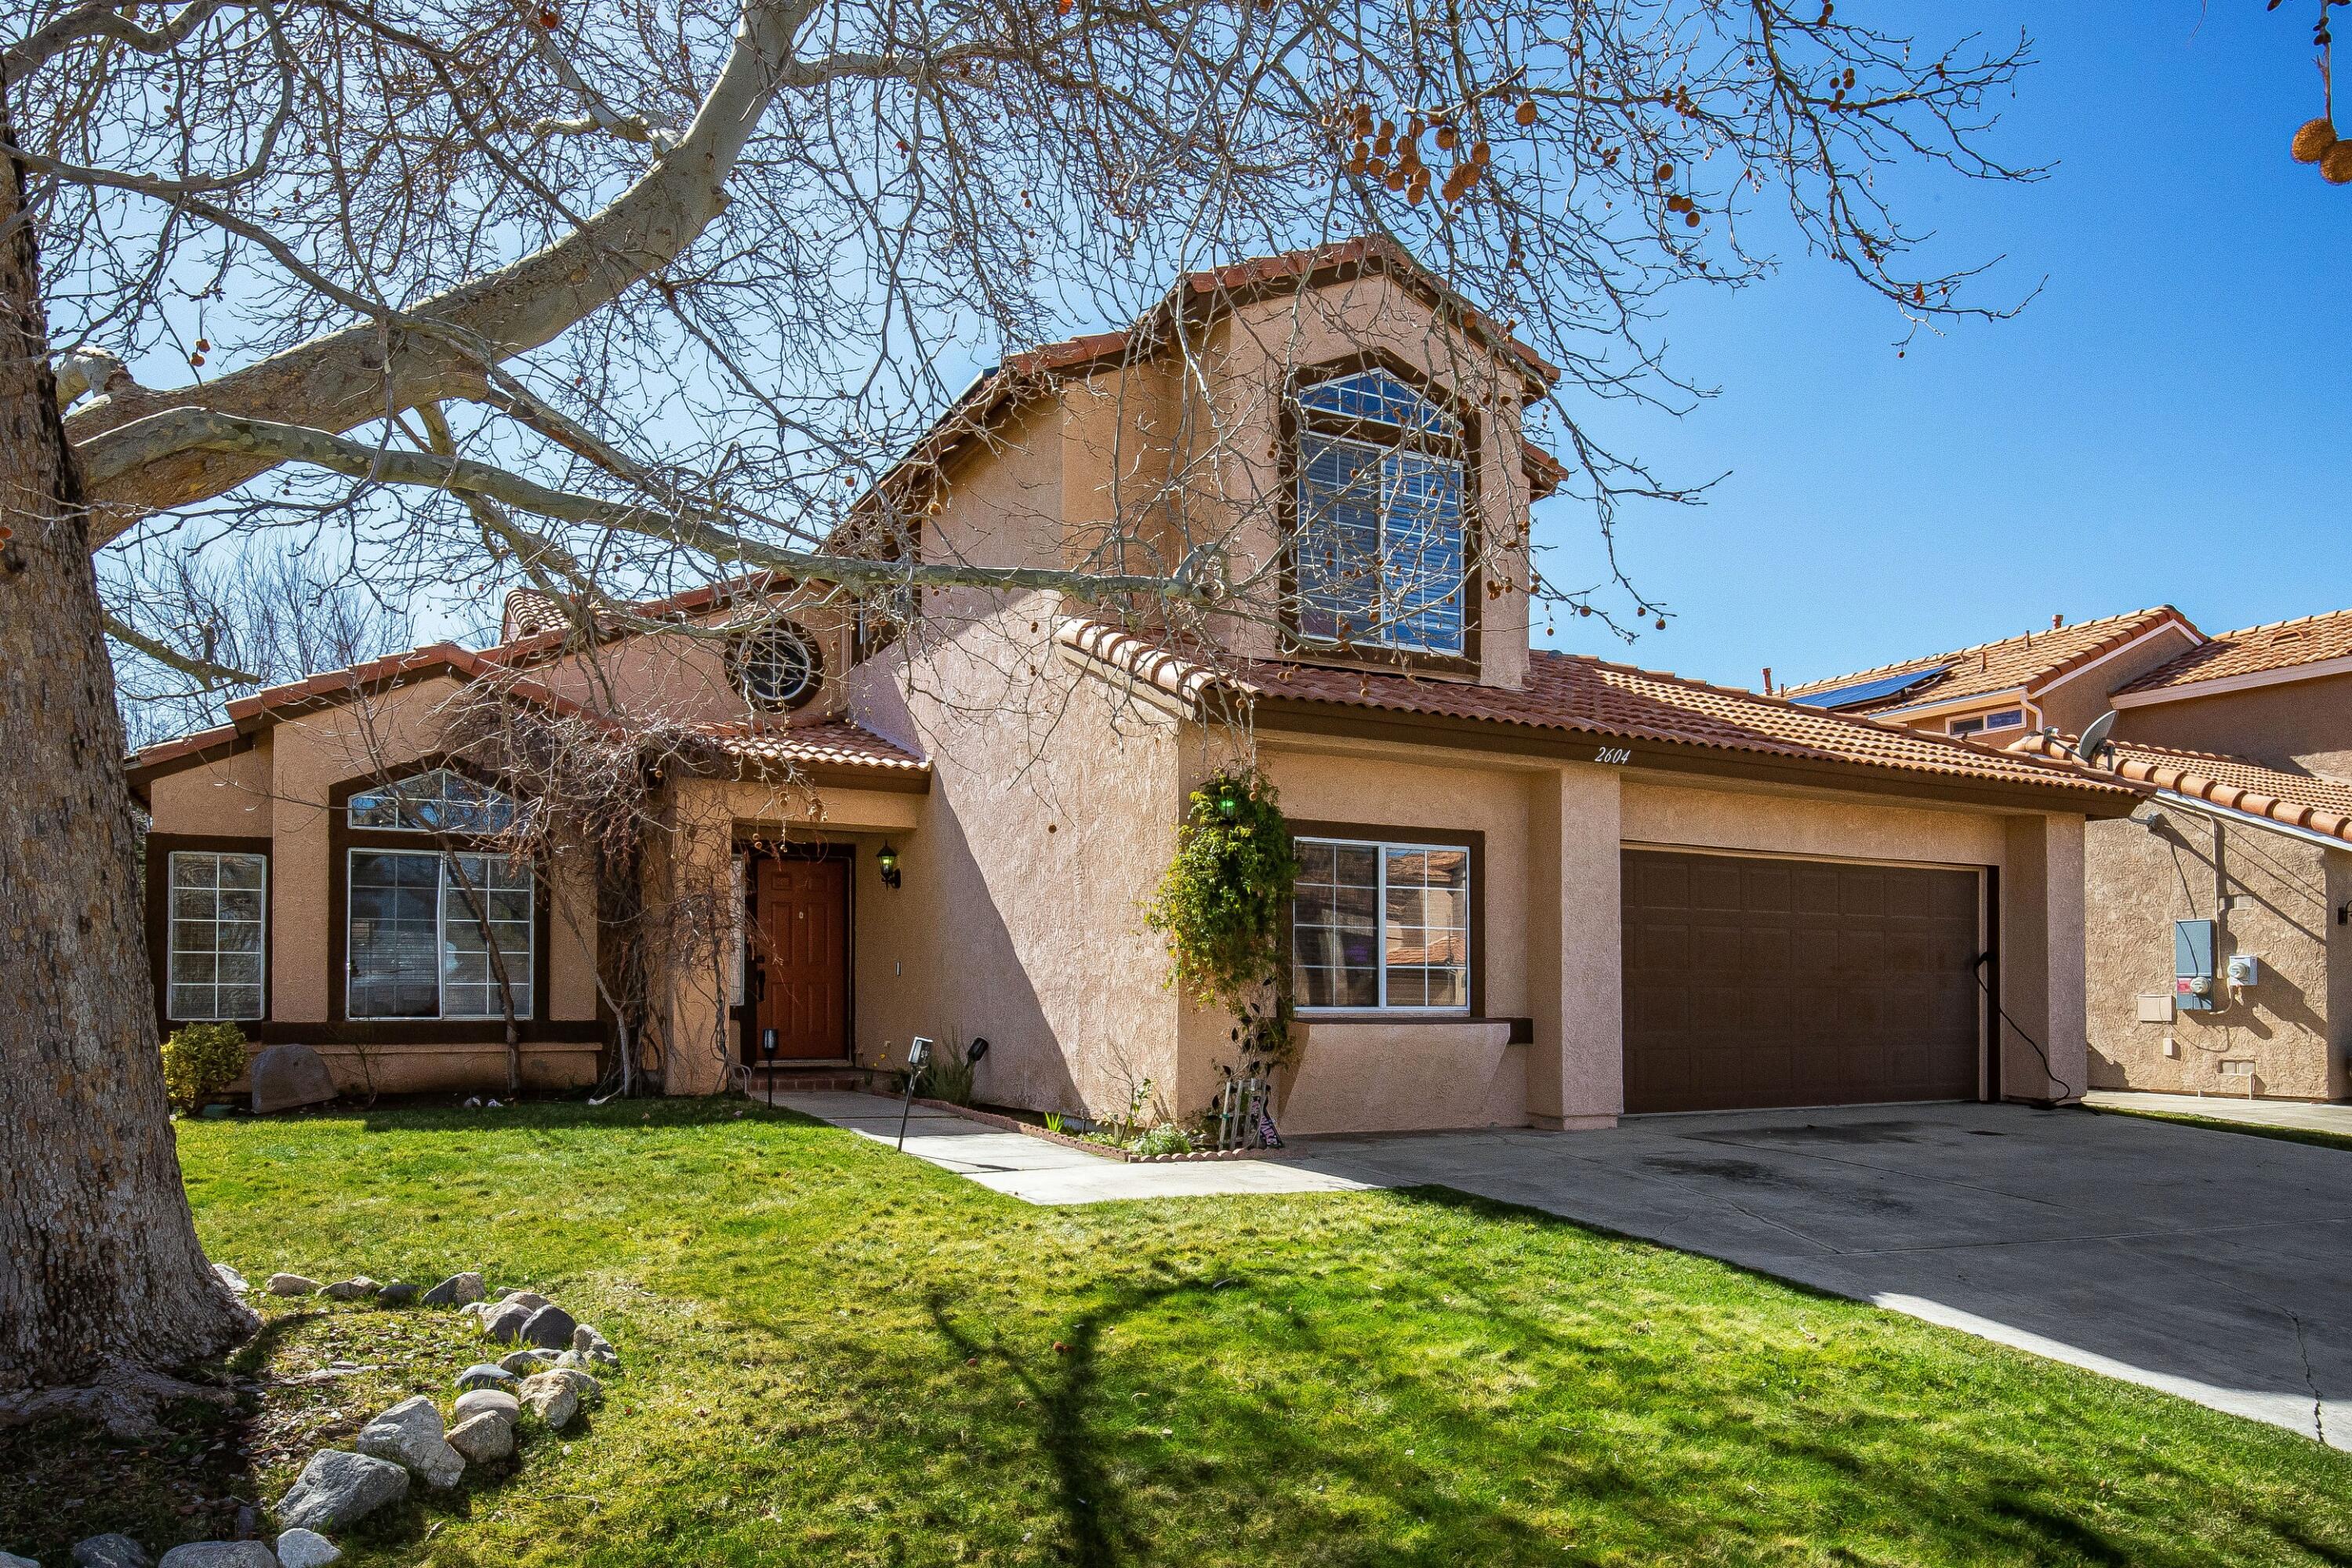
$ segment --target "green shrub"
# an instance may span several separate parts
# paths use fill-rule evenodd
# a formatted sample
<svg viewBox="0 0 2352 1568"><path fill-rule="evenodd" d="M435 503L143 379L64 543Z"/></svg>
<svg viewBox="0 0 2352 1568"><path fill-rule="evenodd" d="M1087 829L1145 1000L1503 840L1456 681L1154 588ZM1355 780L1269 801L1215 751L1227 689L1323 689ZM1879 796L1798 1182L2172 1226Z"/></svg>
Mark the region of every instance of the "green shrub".
<svg viewBox="0 0 2352 1568"><path fill-rule="evenodd" d="M1148 924L1165 937L1173 963L1169 981L1202 1004L1229 1008L1237 1017L1234 1038L1251 1061L1281 1066L1290 1058L1292 1007L1286 989L1287 919L1299 863L1274 784L1255 770L1231 769L1217 773L1191 795L1188 815L1178 829L1177 849L1148 912Z"/></svg>
<svg viewBox="0 0 2352 1568"><path fill-rule="evenodd" d="M1143 1133L1131 1146L1134 1153L1146 1156L1168 1155L1192 1152L1194 1147L1192 1138L1182 1128L1173 1123L1162 1123Z"/></svg>
<svg viewBox="0 0 2352 1568"><path fill-rule="evenodd" d="M974 1094L976 1068L961 1043L951 1040L936 1045L919 1079L916 1090L919 1096L958 1105L971 1105Z"/></svg>
<svg viewBox="0 0 2352 1568"><path fill-rule="evenodd" d="M171 1102L184 1109L194 1109L232 1083L247 1068L246 1037L234 1023L202 1023L186 1025L174 1032L162 1047L163 1076Z"/></svg>

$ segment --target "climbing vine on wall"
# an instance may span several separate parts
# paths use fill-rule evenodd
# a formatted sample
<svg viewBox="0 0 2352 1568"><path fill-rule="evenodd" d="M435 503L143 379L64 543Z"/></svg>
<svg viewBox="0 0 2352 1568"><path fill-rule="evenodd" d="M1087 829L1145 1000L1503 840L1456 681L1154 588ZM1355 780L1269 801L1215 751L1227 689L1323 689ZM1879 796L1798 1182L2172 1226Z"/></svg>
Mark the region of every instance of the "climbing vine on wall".
<svg viewBox="0 0 2352 1568"><path fill-rule="evenodd" d="M1250 1055L1279 1059L1286 1054L1290 1008L1286 988L1287 917L1298 868L1287 823L1272 783L1253 769L1217 772L1191 795L1187 816L1178 831L1178 846L1148 915L1151 929L1165 935L1174 966L1170 981L1204 1005L1227 1008L1238 1018L1235 1036Z"/></svg>

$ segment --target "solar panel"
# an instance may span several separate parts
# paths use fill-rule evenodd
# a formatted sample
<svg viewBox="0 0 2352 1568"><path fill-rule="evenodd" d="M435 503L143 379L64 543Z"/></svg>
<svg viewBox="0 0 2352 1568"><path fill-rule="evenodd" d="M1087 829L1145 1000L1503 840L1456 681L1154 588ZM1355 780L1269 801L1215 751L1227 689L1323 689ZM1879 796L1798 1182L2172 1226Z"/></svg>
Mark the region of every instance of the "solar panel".
<svg viewBox="0 0 2352 1568"><path fill-rule="evenodd" d="M1935 666L1789 698L1792 703L1832 710L1851 708L1906 691L1947 672L1948 666Z"/></svg>

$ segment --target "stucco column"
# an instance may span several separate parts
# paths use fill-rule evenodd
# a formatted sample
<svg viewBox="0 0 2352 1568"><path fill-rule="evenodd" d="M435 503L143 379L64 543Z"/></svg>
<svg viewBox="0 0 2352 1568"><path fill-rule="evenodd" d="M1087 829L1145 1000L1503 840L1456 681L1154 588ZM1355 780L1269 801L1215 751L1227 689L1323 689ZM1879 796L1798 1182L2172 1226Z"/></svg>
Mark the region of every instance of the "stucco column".
<svg viewBox="0 0 2352 1568"><path fill-rule="evenodd" d="M2080 816L2040 816L2013 818L2008 826L2001 882L2000 991L2006 1019L2000 1022L2000 1082L2003 1100L2078 1100L2089 1083L2085 1021L2084 826Z"/></svg>
<svg viewBox="0 0 2352 1568"><path fill-rule="evenodd" d="M1622 1109L1622 896L1619 773L1609 768L1571 766L1534 774L1529 783L1529 857L1526 928L1528 992L1535 1033L1527 1068L1529 1124L1552 1131L1612 1126Z"/></svg>
<svg viewBox="0 0 2352 1568"><path fill-rule="evenodd" d="M732 895L732 819L719 788L703 780L680 780L673 784L666 831L650 836L657 852L647 856L648 900L656 918L656 984L666 1025L665 1089L670 1095L707 1095L726 1090L730 1060L723 966L733 948L717 931Z"/></svg>

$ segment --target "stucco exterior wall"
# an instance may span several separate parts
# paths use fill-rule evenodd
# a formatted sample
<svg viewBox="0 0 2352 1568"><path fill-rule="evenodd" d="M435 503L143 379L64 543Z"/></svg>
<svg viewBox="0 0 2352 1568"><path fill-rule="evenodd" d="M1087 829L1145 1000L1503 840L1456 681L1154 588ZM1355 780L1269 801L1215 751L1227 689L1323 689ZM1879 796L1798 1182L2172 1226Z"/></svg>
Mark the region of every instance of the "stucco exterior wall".
<svg viewBox="0 0 2352 1568"><path fill-rule="evenodd" d="M1880 805L1847 798L1790 795L1630 778L1623 784L1622 837L1630 843L1737 849L1764 853L1965 866L2000 865L2005 845L2004 819L1994 814Z"/></svg>
<svg viewBox="0 0 2352 1568"><path fill-rule="evenodd" d="M177 834L268 837L272 830L272 738L265 731L251 748L156 779L149 788L151 814L158 831Z"/></svg>
<svg viewBox="0 0 2352 1568"><path fill-rule="evenodd" d="M860 721L930 759L934 783L901 849L902 888L880 890L861 868L856 1034L861 1059L901 1062L911 1036L992 1041L976 1082L982 1100L1101 1117L1122 1111L1147 1079L1166 1110L1176 1109L1178 1007L1160 940L1144 927L1144 910L1171 856L1182 804L1176 719L1060 659L1050 642L1055 606L1045 597L1022 599L989 615L969 595L910 671L903 644L858 668L851 699Z"/></svg>
<svg viewBox="0 0 2352 1568"><path fill-rule="evenodd" d="M2197 646L2185 629L2169 623L2097 663L2056 681L2035 698L2044 725L2057 727L2063 733L2079 736L2091 721L2108 710L2108 695L2130 680Z"/></svg>
<svg viewBox="0 0 2352 1568"><path fill-rule="evenodd" d="M2089 1074L2095 1088L2315 1100L2343 1098L2347 1091L2346 953L2352 944L2335 939L2334 915L2352 880L2352 852L2331 850L2157 803L2130 819L2091 824L2086 835ZM2137 997L2174 992L2173 921L2214 918L2218 966L2232 953L2259 954L2263 972L2259 984L2210 1012L2178 1011L2170 1022L2137 1020ZM2252 1065L2252 1078L2221 1070L2224 1062Z"/></svg>
<svg viewBox="0 0 2352 1568"><path fill-rule="evenodd" d="M2352 779L2352 674L2348 674L2253 688L2190 700L2123 707L2116 730L2116 739L2242 755L2279 765L2301 768L2327 778Z"/></svg>

